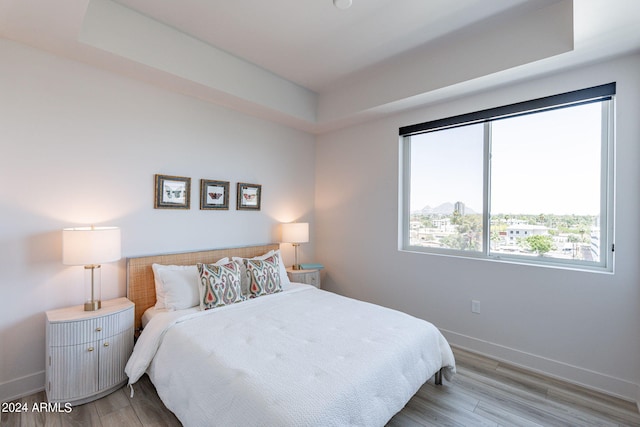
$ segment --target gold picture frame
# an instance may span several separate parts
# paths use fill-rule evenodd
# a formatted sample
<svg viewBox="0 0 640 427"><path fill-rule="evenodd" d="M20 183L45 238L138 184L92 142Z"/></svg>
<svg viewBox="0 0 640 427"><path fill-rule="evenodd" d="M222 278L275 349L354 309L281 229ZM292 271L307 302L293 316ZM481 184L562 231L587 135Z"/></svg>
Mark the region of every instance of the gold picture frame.
<svg viewBox="0 0 640 427"><path fill-rule="evenodd" d="M238 182L237 185L237 203L236 210L261 210L261 196L262 192L261 185L257 184L244 183Z"/></svg>
<svg viewBox="0 0 640 427"><path fill-rule="evenodd" d="M155 186L154 209L190 209L191 178L187 177L165 175L155 174Z"/></svg>
<svg viewBox="0 0 640 427"><path fill-rule="evenodd" d="M200 179L200 210L229 210L229 195L230 183L227 181L223 181Z"/></svg>

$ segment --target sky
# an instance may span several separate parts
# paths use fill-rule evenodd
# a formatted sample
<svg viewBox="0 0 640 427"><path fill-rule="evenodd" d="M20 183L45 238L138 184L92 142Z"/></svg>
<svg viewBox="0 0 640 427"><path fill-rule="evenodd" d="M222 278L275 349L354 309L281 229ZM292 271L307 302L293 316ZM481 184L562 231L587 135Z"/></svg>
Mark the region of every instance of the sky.
<svg viewBox="0 0 640 427"><path fill-rule="evenodd" d="M492 125L491 170L491 213L530 214L557 214L598 215L600 210L601 148L601 103L592 103L585 105L507 119L494 121ZM418 210L428 205L434 207L446 202L454 203L460 200L476 212L482 212L483 166L483 123L413 136L411 146L411 211Z"/></svg>
<svg viewBox="0 0 640 427"><path fill-rule="evenodd" d="M432 132L411 137L411 211L418 210L428 206L435 207L446 202L453 203L461 200L467 206L477 212L482 212L483 166L483 124L455 128L441 132Z"/></svg>

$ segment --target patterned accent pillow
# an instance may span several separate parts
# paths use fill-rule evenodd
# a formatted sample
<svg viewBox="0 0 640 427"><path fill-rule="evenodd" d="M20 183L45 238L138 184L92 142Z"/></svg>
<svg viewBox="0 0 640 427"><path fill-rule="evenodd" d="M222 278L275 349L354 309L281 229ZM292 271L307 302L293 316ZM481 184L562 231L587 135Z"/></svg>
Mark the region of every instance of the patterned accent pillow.
<svg viewBox="0 0 640 427"><path fill-rule="evenodd" d="M206 310L246 300L242 294L240 282L240 265L234 261L223 265L207 264L197 264L199 274L200 284L199 288L200 292L200 310Z"/></svg>
<svg viewBox="0 0 640 427"><path fill-rule="evenodd" d="M282 290L286 290L290 287L291 283L287 274L285 265L282 259L281 251L279 250L272 250L263 255L257 256L249 259L263 260L277 254L279 259L280 271L280 278ZM241 284L243 295L248 296L249 294L249 288L250 282L249 277L247 274L246 263L243 261L248 258L233 257L232 260L240 263L241 273Z"/></svg>
<svg viewBox="0 0 640 427"><path fill-rule="evenodd" d="M281 292L282 290L279 267L279 256L273 255L263 260L247 259L244 260L247 271L247 275L249 279L249 297L253 298L274 293Z"/></svg>

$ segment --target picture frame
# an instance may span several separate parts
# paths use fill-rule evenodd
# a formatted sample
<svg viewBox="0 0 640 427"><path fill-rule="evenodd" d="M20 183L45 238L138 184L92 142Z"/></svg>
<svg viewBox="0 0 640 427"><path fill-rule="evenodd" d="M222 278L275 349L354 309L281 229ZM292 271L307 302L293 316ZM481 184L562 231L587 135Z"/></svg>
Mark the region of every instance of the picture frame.
<svg viewBox="0 0 640 427"><path fill-rule="evenodd" d="M200 210L229 210L229 190L230 184L228 181L224 181L201 179L200 182Z"/></svg>
<svg viewBox="0 0 640 427"><path fill-rule="evenodd" d="M185 177L165 175L155 174L155 186L154 209L190 209L191 177Z"/></svg>
<svg viewBox="0 0 640 427"><path fill-rule="evenodd" d="M244 183L238 182L237 185L237 203L236 210L261 210L261 185L257 184Z"/></svg>

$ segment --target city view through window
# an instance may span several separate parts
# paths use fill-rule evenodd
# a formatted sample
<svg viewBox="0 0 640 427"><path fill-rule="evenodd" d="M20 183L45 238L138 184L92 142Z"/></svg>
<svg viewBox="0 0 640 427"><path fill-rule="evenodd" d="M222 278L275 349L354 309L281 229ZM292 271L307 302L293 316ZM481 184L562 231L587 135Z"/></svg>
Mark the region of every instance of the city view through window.
<svg viewBox="0 0 640 427"><path fill-rule="evenodd" d="M599 262L600 258L598 217L591 215L555 215L551 214L527 215L498 214L491 217L490 224L490 253L495 254L510 254L530 256L538 256ZM417 246L468 251L482 251L483 241L483 232L482 215L467 209L463 202L443 204L434 208L428 206L421 210L412 214L410 224L410 237L412 246Z"/></svg>
<svg viewBox="0 0 640 427"><path fill-rule="evenodd" d="M486 249L490 255L510 255L540 257L600 263L600 214L602 206L602 104L597 102L485 123L473 124L411 136L411 166L409 235L410 246L481 252ZM489 231L484 229L482 211L487 205Z"/></svg>

